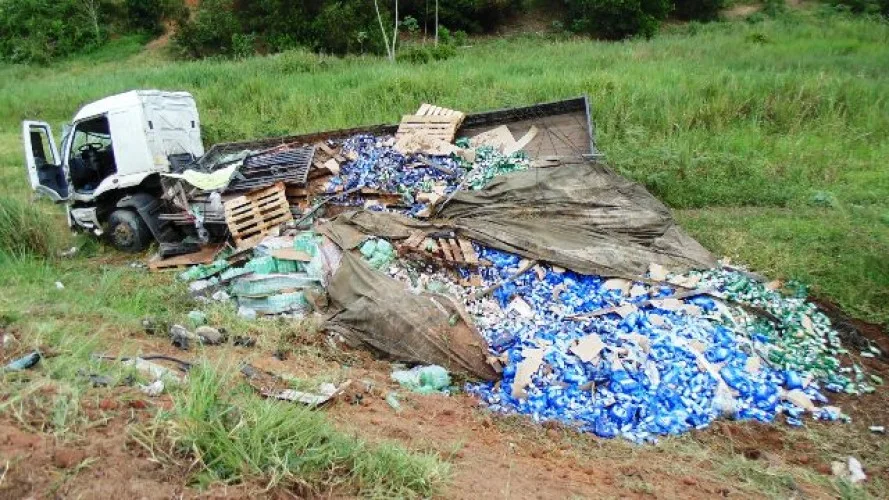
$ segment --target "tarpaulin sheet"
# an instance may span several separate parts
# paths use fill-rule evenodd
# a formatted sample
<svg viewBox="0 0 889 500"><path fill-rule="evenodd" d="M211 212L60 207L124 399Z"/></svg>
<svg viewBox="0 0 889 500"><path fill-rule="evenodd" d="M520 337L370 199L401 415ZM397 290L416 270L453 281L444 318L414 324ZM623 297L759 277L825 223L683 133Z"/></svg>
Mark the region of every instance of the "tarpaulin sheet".
<svg viewBox="0 0 889 500"><path fill-rule="evenodd" d="M584 163L532 169L499 176L482 190L461 192L454 196L433 221L420 221L398 214L361 210L347 212L319 227L319 231L345 250L355 249L370 236L395 240L408 238L412 233L450 230L483 244L586 274L633 277L644 274L652 262L673 270L713 267L715 261L711 254L676 225L668 209L641 186L615 174L602 166ZM415 294L401 283L373 269L365 262L347 250L327 289L334 311L326 328L342 335L352 344L370 347L397 360L440 365L488 380L497 376L487 362L487 345L458 303L445 296L429 293Z"/></svg>
<svg viewBox="0 0 889 500"><path fill-rule="evenodd" d="M633 278L644 274L651 263L657 263L672 271L683 271L693 268L709 268L716 264L714 257L676 224L667 208L640 185L614 173L600 164L578 163L545 168L535 168L496 177L482 190L458 192L440 211L434 220L418 221L398 214L364 211L347 212L326 225L324 231L345 248L353 248L367 235L396 239L406 238L414 231L454 230L460 235L485 245L573 270L580 273Z"/></svg>
<svg viewBox="0 0 889 500"><path fill-rule="evenodd" d="M404 284L372 268L358 256L345 252L338 268L328 284L328 296L334 312L324 325L327 330L342 335L351 345L367 347L396 360L414 363L438 364L453 372L461 372L487 380L496 380L497 374L487 362L488 345L469 320L461 306L446 296L429 293L416 294L406 288Z"/></svg>

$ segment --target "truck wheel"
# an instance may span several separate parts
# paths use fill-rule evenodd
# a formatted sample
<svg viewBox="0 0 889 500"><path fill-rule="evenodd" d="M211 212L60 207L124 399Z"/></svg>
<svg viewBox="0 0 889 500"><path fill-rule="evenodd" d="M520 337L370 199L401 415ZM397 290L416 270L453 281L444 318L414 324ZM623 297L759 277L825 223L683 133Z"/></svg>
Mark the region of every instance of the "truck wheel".
<svg viewBox="0 0 889 500"><path fill-rule="evenodd" d="M109 220L109 231L108 235L111 243L115 248L124 252L133 253L141 252L149 246L152 236L147 226L139 215L130 210L118 209L111 213Z"/></svg>

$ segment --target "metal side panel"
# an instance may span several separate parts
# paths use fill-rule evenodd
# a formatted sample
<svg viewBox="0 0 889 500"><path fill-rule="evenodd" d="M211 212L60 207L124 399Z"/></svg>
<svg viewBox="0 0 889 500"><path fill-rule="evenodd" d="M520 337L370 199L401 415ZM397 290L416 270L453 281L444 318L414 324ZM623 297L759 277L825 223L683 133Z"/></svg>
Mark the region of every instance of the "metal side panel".
<svg viewBox="0 0 889 500"><path fill-rule="evenodd" d="M507 125L517 139L533 125L538 128L538 135L525 149L533 156L584 156L598 158L600 154L596 147L588 97L583 96L574 98L522 107L516 107L478 113L468 114L457 134L458 137L469 136L500 125ZM340 139L361 133L380 135L393 135L399 126L383 124L328 131L215 145L208 153L221 156L242 150L261 150L284 144L309 144L330 139Z"/></svg>

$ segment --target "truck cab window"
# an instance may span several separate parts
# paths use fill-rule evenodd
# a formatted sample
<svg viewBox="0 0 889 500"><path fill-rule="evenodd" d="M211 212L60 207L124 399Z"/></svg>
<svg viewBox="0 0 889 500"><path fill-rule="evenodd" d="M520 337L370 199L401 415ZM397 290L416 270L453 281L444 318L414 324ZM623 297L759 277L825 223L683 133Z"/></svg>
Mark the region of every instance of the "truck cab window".
<svg viewBox="0 0 889 500"><path fill-rule="evenodd" d="M69 164L71 180L75 191L85 193L92 192L107 177L117 172L108 121L106 117L102 116L80 122L75 125L70 143Z"/></svg>

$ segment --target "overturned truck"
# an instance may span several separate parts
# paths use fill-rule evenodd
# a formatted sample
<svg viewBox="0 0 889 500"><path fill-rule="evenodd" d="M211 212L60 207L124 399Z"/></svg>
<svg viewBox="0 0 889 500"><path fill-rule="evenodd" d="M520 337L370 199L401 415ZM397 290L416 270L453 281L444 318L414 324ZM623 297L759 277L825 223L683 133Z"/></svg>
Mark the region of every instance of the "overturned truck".
<svg viewBox="0 0 889 500"><path fill-rule="evenodd" d="M244 193L281 182L297 198L301 189L345 160L329 147L336 141L360 133L382 136L397 133L400 125L383 125L217 145L205 151L201 140L200 121L196 104L190 93L142 90L111 96L83 106L63 131L63 139L58 147L49 123L29 120L22 123L24 158L31 186L38 193L67 206L69 227L106 237L117 249L138 253L155 241L161 244L164 255L183 250L182 242L187 238L200 243L225 239L229 231L222 202ZM553 132L532 140L527 146L541 157L572 155L596 157L587 99L579 98L547 104L459 116L458 135L469 135L504 123L514 130L528 128L533 121ZM447 127L446 116L429 115L415 127ZM177 183L177 178L192 182Z"/></svg>

